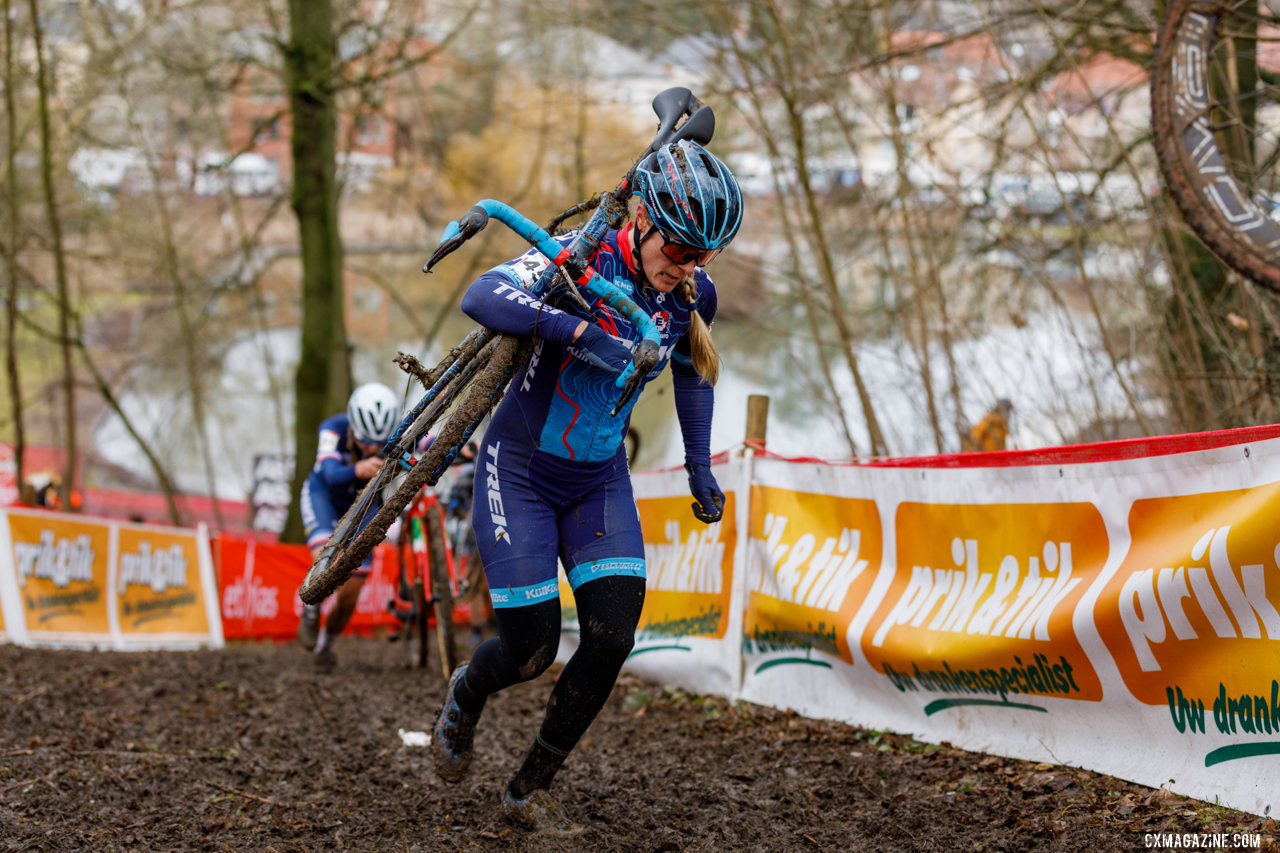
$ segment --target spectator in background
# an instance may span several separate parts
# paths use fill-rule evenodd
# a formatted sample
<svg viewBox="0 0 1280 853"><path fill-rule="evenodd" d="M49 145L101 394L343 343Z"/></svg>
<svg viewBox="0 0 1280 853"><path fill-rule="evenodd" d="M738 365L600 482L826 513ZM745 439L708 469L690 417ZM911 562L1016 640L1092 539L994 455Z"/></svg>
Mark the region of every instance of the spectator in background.
<svg viewBox="0 0 1280 853"><path fill-rule="evenodd" d="M1009 399L999 399L993 409L989 411L979 423L970 429L968 435L962 435L962 452L985 452L1005 450L1008 436L1011 431L1011 417L1013 406Z"/></svg>

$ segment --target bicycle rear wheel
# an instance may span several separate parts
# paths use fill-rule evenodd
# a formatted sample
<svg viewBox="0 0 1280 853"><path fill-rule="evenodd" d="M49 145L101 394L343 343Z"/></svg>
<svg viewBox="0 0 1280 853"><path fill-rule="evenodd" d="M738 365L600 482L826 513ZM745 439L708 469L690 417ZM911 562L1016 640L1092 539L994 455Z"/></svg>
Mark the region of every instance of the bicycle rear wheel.
<svg viewBox="0 0 1280 853"><path fill-rule="evenodd" d="M1266 124L1280 124L1280 75L1259 63L1259 45L1280 40L1280 16L1259 0L1232 4L1199 0L1171 0L1159 34L1151 74L1152 125L1157 156L1170 194L1190 228L1223 262L1259 285L1280 292L1280 146L1274 131L1268 135Z"/></svg>
<svg viewBox="0 0 1280 853"><path fill-rule="evenodd" d="M420 599L422 594L416 555L412 547L413 538L411 517L407 512L402 518L402 533L398 548L400 569L397 577L395 598L388 604L391 610L401 622L400 635L408 648L410 663L413 668L425 666L425 660L420 660L418 645L421 632L418 615L424 611ZM396 600L409 603L409 610L405 612L395 608Z"/></svg>
<svg viewBox="0 0 1280 853"><path fill-rule="evenodd" d="M308 574L298 594L305 603L318 604L344 583L378 543L382 541L390 525L424 485L434 485L482 420L500 400L516 368L527 355L528 342L508 336L494 338L492 353L476 376L459 407L449 418L424 456L417 461L397 490L381 506L363 529L345 544L340 544L328 553L328 564L317 563ZM363 512L371 511L371 502L358 501L352 512L363 505ZM376 478L366 490L381 485ZM352 530L358 526L361 519L353 518ZM339 528L348 522L345 516Z"/></svg>

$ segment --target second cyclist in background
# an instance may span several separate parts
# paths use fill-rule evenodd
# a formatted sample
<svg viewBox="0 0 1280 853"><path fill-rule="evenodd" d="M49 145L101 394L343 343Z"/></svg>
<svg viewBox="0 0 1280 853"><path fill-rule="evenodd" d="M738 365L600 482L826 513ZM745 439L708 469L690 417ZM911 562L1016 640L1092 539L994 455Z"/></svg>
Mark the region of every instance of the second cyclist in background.
<svg viewBox="0 0 1280 853"><path fill-rule="evenodd" d="M320 424L316 462L302 490L300 509L313 561L332 535L336 525L354 502L361 489L385 464L380 455L385 443L399 422L399 398L390 388L379 383L368 383L357 388L350 397L346 413L335 414ZM304 647L315 652L317 665L327 669L335 663L332 646L351 618L372 562L371 555L339 590L322 628L320 607L305 606L297 636Z"/></svg>

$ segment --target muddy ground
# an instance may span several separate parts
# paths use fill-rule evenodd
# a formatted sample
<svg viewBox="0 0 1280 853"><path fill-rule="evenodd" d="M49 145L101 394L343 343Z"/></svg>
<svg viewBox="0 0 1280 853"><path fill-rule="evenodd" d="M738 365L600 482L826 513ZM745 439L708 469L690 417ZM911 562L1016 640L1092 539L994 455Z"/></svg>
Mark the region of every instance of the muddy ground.
<svg viewBox="0 0 1280 853"><path fill-rule="evenodd" d="M425 730L444 693L440 676L408 669L401 644L344 638L336 672L320 675L296 645L238 645L221 652L131 654L0 648L0 850L137 851L594 851L1028 851L1144 851L1144 832L1263 832L1264 848L1275 848L1275 823L1086 772L996 758L748 705L694 697L626 677L556 781L556 791L583 831L572 837L537 836L504 823L495 806L535 730L555 672L490 699L477 736L477 758L469 779L453 787L434 777L427 749L404 746L397 730Z"/></svg>

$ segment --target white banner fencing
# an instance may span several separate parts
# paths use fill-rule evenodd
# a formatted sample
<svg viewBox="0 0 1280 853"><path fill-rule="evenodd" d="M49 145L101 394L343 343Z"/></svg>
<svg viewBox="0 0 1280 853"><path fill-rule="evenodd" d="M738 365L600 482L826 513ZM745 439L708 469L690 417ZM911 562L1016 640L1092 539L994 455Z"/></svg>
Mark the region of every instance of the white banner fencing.
<svg viewBox="0 0 1280 853"><path fill-rule="evenodd" d="M872 727L1006 756L1078 766L1260 814L1279 804L1280 790L1271 779L1280 755L1280 437L1280 428L1020 453L935 457L883 466L826 464L739 455L714 469L728 500L724 521L707 527L693 519L684 470L634 476L646 546L648 595L628 670L655 681Z"/></svg>

